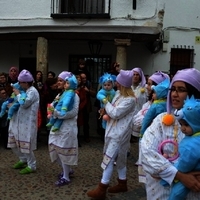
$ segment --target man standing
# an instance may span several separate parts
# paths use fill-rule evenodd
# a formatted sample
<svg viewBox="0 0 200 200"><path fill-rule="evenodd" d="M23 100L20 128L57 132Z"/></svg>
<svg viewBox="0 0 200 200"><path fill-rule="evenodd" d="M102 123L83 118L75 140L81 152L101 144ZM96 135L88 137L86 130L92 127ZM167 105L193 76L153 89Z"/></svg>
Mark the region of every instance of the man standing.
<svg viewBox="0 0 200 200"><path fill-rule="evenodd" d="M8 138L8 128L9 122L7 120L7 111L0 119L0 126L1 134L1 138L3 142L3 145L5 149L9 149L7 148ZM0 88L0 110L1 112L1 107L4 102L8 100L9 97L6 90L4 88Z"/></svg>

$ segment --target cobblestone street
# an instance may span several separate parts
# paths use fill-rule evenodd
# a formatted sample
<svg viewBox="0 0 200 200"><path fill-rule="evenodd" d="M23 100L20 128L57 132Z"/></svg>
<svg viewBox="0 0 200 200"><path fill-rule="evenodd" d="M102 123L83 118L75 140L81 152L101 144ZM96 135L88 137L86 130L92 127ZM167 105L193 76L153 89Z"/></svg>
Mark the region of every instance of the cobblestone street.
<svg viewBox="0 0 200 200"><path fill-rule="evenodd" d="M18 161L18 160L12 152L11 150L6 150L1 147L0 151L1 151L0 157L1 161L0 166L0 189L1 193L0 200L9 200L13 199L20 200L66 200L64 199L73 200L90 200L85 193L89 190L95 188L100 180L102 174L102 170L100 166L102 159L102 155L103 143L97 134L92 136L90 143L81 142L82 146L79 150L79 164L73 168L75 172L71 180L71 184L59 188L54 186L54 182L57 180L57 176L61 170L58 165L50 162L47 143L47 135L43 133L40 136L40 140L38 143L38 150L35 151L37 162L37 172L27 175L20 175L18 170L12 169L13 164ZM136 160L138 152L137 151L137 143L131 143L131 153L128 159L127 167L128 169L128 192L116 194L107 194L106 200L145 200L145 192L142 185L138 184L137 172L137 168L134 164ZM110 185L116 184L117 175L115 169ZM88 163L86 164L86 159Z"/></svg>

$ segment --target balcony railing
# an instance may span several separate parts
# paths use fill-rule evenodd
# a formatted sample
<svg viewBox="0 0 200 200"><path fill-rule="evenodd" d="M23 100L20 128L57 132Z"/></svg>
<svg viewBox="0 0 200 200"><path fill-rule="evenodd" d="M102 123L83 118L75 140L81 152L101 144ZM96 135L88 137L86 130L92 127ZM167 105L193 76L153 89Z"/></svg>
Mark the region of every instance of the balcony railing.
<svg viewBox="0 0 200 200"><path fill-rule="evenodd" d="M110 1L112 0L51 0L51 17L56 18L110 18Z"/></svg>

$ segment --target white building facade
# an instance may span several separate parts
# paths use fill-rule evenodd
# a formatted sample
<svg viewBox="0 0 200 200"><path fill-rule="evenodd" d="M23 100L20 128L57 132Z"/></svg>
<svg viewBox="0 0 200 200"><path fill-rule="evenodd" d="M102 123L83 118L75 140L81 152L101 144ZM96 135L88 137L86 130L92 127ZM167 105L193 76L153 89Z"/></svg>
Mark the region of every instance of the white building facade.
<svg viewBox="0 0 200 200"><path fill-rule="evenodd" d="M141 67L145 74L151 74L157 70L161 70L173 74L178 69L189 67L194 67L200 70L200 36L199 29L200 25L199 14L200 2L196 0L187 1L183 0L172 1L172 0L69 0L19 0L15 1L11 0L0 0L0 66L1 70L7 72L11 66L17 66L20 70L25 68L30 70L33 74L37 69L38 64L37 61L38 38L43 38L47 40L48 47L47 64L46 70L54 71L57 74L64 70L68 70L73 71L77 65L78 59L82 58L89 61L89 69L93 78L93 82L97 81L99 75L106 71L113 61L119 61L123 69L131 69L135 67Z"/></svg>

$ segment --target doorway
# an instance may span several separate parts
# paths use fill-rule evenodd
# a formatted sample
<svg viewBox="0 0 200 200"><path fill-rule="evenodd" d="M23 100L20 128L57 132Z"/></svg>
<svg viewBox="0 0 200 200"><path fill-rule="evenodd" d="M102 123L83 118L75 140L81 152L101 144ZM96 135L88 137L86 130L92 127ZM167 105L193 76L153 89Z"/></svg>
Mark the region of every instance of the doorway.
<svg viewBox="0 0 200 200"><path fill-rule="evenodd" d="M97 89L98 87L99 81L99 77L101 76L110 69L111 63L111 56L103 55L95 57L86 55L70 55L69 58L69 71L73 71L72 72L77 68L79 59L82 59L86 61L86 66L89 72L90 72L91 80L92 85L94 89Z"/></svg>
<svg viewBox="0 0 200 200"><path fill-rule="evenodd" d="M21 58L19 58L19 71L23 71L21 70L25 69L29 71L30 71L33 76L34 77L35 77L36 69L36 57L25 58L23 57Z"/></svg>

